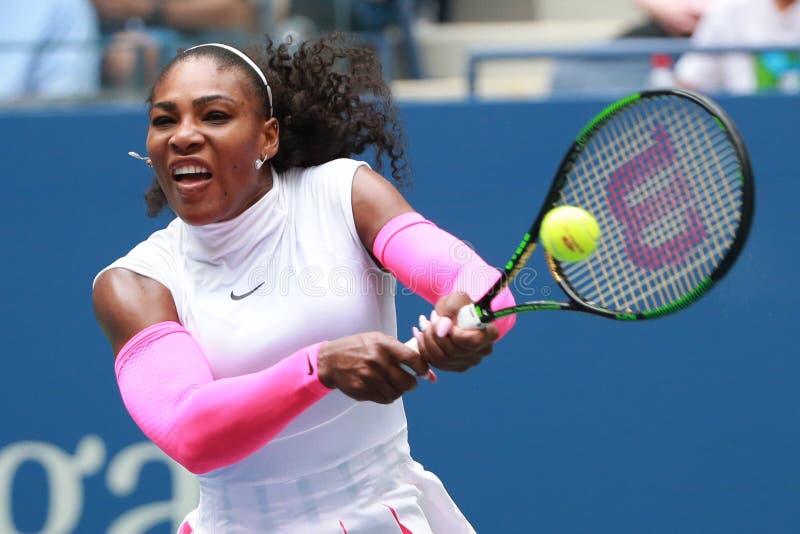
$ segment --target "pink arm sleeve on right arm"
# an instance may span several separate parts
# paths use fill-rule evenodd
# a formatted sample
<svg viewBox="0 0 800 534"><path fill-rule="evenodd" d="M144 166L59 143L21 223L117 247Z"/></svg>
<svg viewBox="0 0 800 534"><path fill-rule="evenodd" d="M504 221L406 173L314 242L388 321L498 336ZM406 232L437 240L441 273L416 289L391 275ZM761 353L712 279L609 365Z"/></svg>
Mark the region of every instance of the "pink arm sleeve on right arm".
<svg viewBox="0 0 800 534"><path fill-rule="evenodd" d="M319 343L302 349L263 371L245 375L215 380L201 348L183 326L174 322L163 322L148 327L131 338L119 352L115 365L118 384L125 406L142 431L169 456L193 473L203 473L232 464L253 453L272 439L292 420L331 391L319 381L316 370Z"/></svg>
<svg viewBox="0 0 800 534"><path fill-rule="evenodd" d="M409 289L433 304L440 298L456 291L463 291L474 301L480 299L500 276L500 272L486 263L464 242L441 229L416 212L408 212L391 219L380 230L373 244L373 253L380 263ZM512 306L516 303L509 288L505 288L491 301L491 308L495 310ZM511 315L494 321L502 338L515 324L515 316Z"/></svg>

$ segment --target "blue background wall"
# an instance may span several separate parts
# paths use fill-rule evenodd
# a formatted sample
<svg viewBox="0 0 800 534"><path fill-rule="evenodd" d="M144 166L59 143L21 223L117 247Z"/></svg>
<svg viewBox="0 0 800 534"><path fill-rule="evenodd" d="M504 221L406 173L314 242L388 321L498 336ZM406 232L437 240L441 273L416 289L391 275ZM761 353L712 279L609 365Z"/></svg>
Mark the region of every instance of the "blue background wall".
<svg viewBox="0 0 800 534"><path fill-rule="evenodd" d="M413 451L418 460L439 474L480 533L794 533L800 531L800 434L798 426L800 367L793 329L798 327L798 287L791 276L800 257L795 217L800 188L795 166L800 100L789 97L719 99L738 124L750 149L757 180L757 209L750 241L736 267L713 293L681 314L642 324L617 323L599 318L544 312L520 317L516 327L482 366L465 375L444 375L439 385L424 384L406 398ZM21 110L0 112L0 161L3 165L2 254L2 352L0 376L0 532L103 532L115 523L115 532L168 533L172 527L160 518L181 514L171 491L185 492L167 463L150 460L141 435L125 412L114 383L111 352L92 317L90 287L93 274L167 221L145 219L141 194L150 177L145 167L125 155L128 150L142 151L146 125L143 108L96 105L78 108ZM502 264L529 223L571 138L606 100L503 103L407 104L403 107L415 184L404 192L414 205L434 221L472 243L490 263ZM399 296L401 331L429 307L416 296ZM540 264L537 292L555 288Z"/></svg>

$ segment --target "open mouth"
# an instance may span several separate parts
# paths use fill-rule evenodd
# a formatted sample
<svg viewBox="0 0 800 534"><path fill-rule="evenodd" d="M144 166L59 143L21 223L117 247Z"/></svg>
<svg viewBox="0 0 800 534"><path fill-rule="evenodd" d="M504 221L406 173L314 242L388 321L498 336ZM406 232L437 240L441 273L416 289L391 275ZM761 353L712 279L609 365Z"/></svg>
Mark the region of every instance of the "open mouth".
<svg viewBox="0 0 800 534"><path fill-rule="evenodd" d="M178 182L188 182L209 180L212 176L211 172L205 167L194 165L188 165L175 168L172 173L173 179Z"/></svg>

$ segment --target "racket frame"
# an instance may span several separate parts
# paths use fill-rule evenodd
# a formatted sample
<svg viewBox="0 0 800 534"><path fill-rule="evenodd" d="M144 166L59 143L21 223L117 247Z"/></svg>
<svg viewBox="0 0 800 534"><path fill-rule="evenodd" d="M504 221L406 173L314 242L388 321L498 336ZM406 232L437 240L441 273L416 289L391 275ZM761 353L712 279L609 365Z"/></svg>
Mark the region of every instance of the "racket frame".
<svg viewBox="0 0 800 534"><path fill-rule="evenodd" d="M599 113L581 130L564 156L542 204L540 211L503 270L499 279L474 306L477 318L484 324L501 317L524 311L549 310L579 311L617 320L643 320L665 316L685 308L710 290L731 268L747 240L753 216L755 195L753 175L748 153L740 133L725 111L713 101L692 91L681 89L646 90L632 94L609 105ZM629 105L644 98L676 95L690 100L705 110L716 121L736 151L740 165L740 179L742 186L741 215L738 229L726 255L705 280L686 295L667 306L642 312L619 310L610 310L587 301L581 297L565 276L561 263L545 251L545 256L548 267L555 281L568 297L568 302L546 301L528 301L509 308L493 311L490 307L492 299L504 288L510 284L535 251L541 225L546 213L558 205L560 193L581 153L594 132Z"/></svg>

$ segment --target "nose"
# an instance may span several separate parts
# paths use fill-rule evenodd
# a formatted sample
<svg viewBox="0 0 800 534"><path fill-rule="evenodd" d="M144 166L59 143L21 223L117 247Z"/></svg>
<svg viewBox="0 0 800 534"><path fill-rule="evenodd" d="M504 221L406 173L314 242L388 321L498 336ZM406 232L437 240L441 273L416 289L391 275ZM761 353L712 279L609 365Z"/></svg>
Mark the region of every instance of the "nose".
<svg viewBox="0 0 800 534"><path fill-rule="evenodd" d="M177 152L182 153L189 151L202 144L204 139L195 122L191 118L187 118L178 124L169 142L171 147Z"/></svg>

